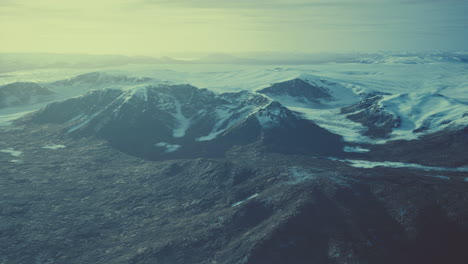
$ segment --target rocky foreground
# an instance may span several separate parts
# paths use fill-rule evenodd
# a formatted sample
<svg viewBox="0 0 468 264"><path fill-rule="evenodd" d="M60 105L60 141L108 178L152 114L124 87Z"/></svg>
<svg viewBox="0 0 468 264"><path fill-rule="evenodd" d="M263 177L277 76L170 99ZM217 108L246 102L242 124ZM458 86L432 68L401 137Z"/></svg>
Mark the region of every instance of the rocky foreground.
<svg viewBox="0 0 468 264"><path fill-rule="evenodd" d="M60 124L31 124L21 127L11 127L0 130L0 153L0 263L165 263L169 264L206 263L292 263L296 264L307 263L465 263L468 258L468 184L465 172L427 171L417 169L376 167L372 169L355 168L346 163L317 156L279 154L251 145L231 147L223 157L212 159L202 158L153 161L129 155L115 149L105 140L92 137L77 138L64 135Z"/></svg>

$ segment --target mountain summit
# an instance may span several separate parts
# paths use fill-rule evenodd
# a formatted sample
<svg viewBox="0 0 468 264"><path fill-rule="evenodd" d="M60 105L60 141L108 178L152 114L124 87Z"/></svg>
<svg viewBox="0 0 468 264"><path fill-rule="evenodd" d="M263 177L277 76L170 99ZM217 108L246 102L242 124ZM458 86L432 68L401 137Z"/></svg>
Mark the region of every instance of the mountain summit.
<svg viewBox="0 0 468 264"><path fill-rule="evenodd" d="M110 89L96 90L82 96L51 104L31 117L32 121L38 123L58 123L64 126L63 133L70 136L94 136L108 140L110 144L128 153L153 159L208 157L222 157L226 151L235 146L245 146L254 144L267 150L291 153L305 153L319 155L339 153L342 148L341 137L329 132L310 121L302 118L279 103L259 94L245 91L217 94L205 89L199 89L190 85L159 85L155 86L145 86L124 90Z"/></svg>

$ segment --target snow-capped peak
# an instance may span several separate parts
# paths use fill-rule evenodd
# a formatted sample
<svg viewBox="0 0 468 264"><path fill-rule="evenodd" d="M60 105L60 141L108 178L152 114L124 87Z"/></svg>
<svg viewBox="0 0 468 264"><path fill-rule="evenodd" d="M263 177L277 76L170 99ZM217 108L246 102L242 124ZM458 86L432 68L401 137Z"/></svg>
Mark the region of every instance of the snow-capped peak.
<svg viewBox="0 0 468 264"><path fill-rule="evenodd" d="M108 140L117 147L131 153L154 157L162 155L196 155L197 149L205 151L207 155L219 155L232 146L249 144L262 139L266 132L270 137L276 137L268 130L283 131L276 140L281 140L277 144L288 146L289 139L297 142L297 138L289 138L286 132L296 127L302 127L308 131L320 131L317 133L330 133L309 122L303 123L299 117L281 104L260 94L250 92L228 93L218 94L188 85L150 85L121 90L104 89L91 92L83 96L52 104L31 117L33 122L46 123L64 123L66 134L77 136L97 136ZM305 142L318 140L313 138L306 138ZM333 140L339 140L334 135Z"/></svg>

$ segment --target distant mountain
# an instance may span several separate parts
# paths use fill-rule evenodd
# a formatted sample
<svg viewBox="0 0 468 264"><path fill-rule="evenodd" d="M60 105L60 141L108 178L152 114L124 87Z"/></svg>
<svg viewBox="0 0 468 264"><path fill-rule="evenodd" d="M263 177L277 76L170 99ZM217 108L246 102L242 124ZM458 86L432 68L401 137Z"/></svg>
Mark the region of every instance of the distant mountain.
<svg viewBox="0 0 468 264"><path fill-rule="evenodd" d="M158 58L147 56L135 56L113 55L101 55L79 54L63 54L41 53L0 53L0 72L9 72L38 69L65 68L75 69L80 68L84 69L88 68L90 69L106 67L112 67L133 64L156 64L179 63L186 63L186 61L172 59L168 57Z"/></svg>
<svg viewBox="0 0 468 264"><path fill-rule="evenodd" d="M54 98L54 92L36 83L28 82L16 82L6 85L0 86L0 109L3 108L20 106L34 104L40 102L45 102L49 101Z"/></svg>
<svg viewBox="0 0 468 264"><path fill-rule="evenodd" d="M224 53L214 53L190 55L191 54L178 54L178 56L192 58L189 60L181 59L177 59L165 56L161 57L141 56L107 55L75 54L29 53L0 53L0 73L25 70L58 68L83 69L91 69L120 66L132 64L228 64L251 65L296 65L342 63L379 64L420 64L445 62L456 63L468 63L468 52L386 52L364 53L349 52L299 53L263 52L252 52L250 53L236 53L232 54Z"/></svg>
<svg viewBox="0 0 468 264"><path fill-rule="evenodd" d="M51 83L51 85L56 86L60 86L63 88L67 88L79 86L87 86L91 87L96 88L110 87L114 85L132 85L136 84L145 83L153 80L152 78L144 77L141 78L131 77L124 75L109 74L104 72L92 72L73 77L68 79L56 81Z"/></svg>
<svg viewBox="0 0 468 264"><path fill-rule="evenodd" d="M438 63L442 62L459 63L468 63L468 52L377 52L379 53L358 54L361 56L357 56L349 61L354 63L375 64L415 64Z"/></svg>
<svg viewBox="0 0 468 264"><path fill-rule="evenodd" d="M267 95L271 97L290 97L294 98L298 101L304 103L319 103L320 100L325 99L331 99L332 97L327 89L321 86L317 86L310 83L304 80L300 79L294 79L283 82L274 84L269 87L262 89L257 92Z"/></svg>
<svg viewBox="0 0 468 264"><path fill-rule="evenodd" d="M287 106L301 106L314 108L317 107L328 107L338 105L348 105L358 101L360 97L349 89L338 83L327 80L313 75L303 74L296 78L272 84L268 87L257 90L258 93L264 94L273 99L278 101Z"/></svg>
<svg viewBox="0 0 468 264"><path fill-rule="evenodd" d="M153 159L168 158L211 157L221 157L231 147L255 144L267 150L288 153L306 153L320 155L341 153L342 148L341 137L329 132L310 121L303 119L279 103L256 93L245 92L216 94L205 89L199 89L189 85L159 85L157 86L147 86L125 90L107 89L94 91L83 96L51 104L31 117L32 121L39 123L57 123L65 125L64 133L73 136L96 136L107 140L116 147L128 153Z"/></svg>
<svg viewBox="0 0 468 264"><path fill-rule="evenodd" d="M141 85L147 85L153 83L160 83L161 81L153 78L145 77L132 77L119 73L97 72L91 72L89 73L83 74L66 79L43 84L45 86L59 94L61 94L65 97L69 97L81 95L89 91L107 88L119 89Z"/></svg>
<svg viewBox="0 0 468 264"><path fill-rule="evenodd" d="M442 52L395 52L383 51L381 52L364 53L362 52L333 52L311 53L293 53L271 52L256 52L244 53L226 54L220 53L208 54L197 59L191 61L191 63L202 63L223 64L268 65L296 65L317 64L340 63L380 64L421 64L447 62L454 63L468 63L468 52Z"/></svg>

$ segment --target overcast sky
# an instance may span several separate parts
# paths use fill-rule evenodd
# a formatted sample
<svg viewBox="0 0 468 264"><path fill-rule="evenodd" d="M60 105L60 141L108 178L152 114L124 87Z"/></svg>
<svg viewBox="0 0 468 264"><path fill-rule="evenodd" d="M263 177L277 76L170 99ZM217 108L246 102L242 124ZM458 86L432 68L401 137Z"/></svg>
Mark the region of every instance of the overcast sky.
<svg viewBox="0 0 468 264"><path fill-rule="evenodd" d="M240 52L263 51L299 52L402 50L441 50L468 49L468 0L0 0L0 52L44 52L141 55L159 55L180 52Z"/></svg>

